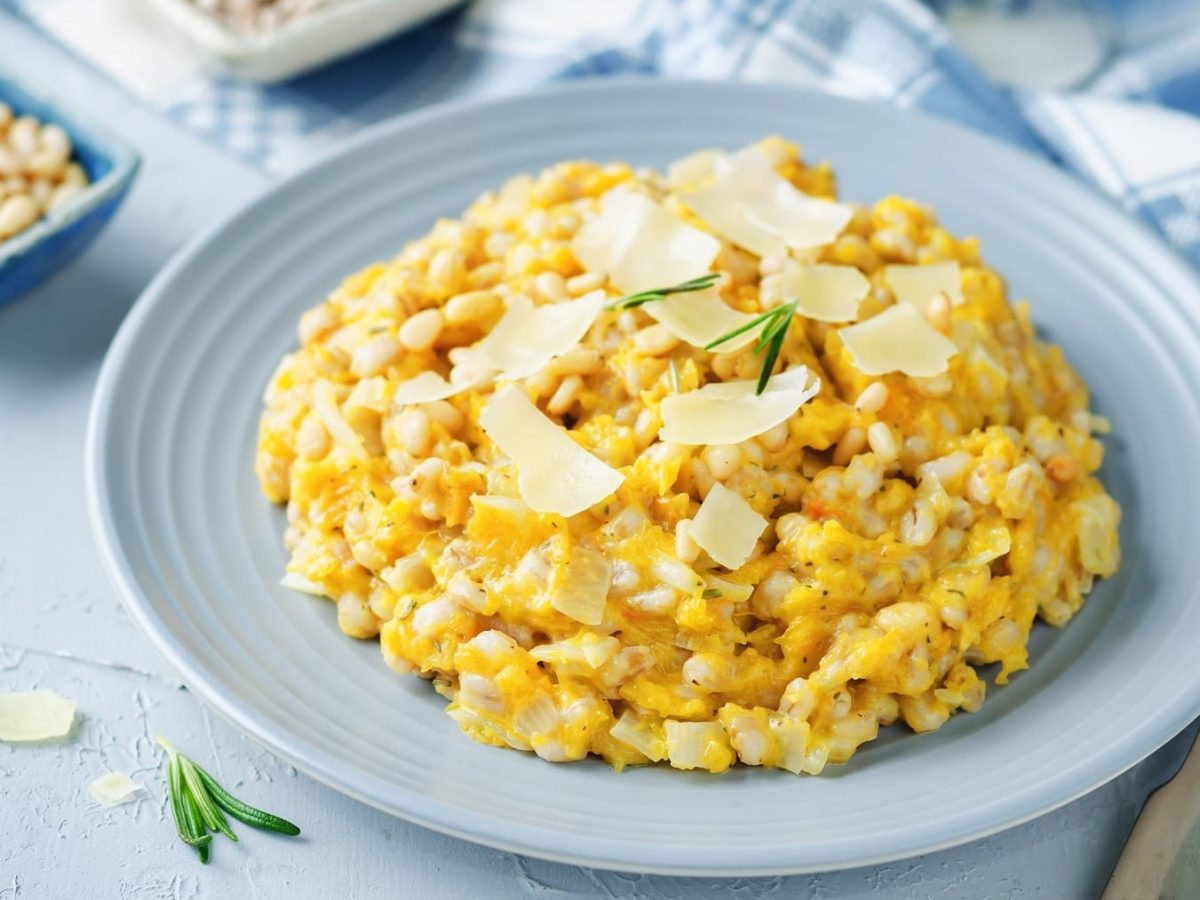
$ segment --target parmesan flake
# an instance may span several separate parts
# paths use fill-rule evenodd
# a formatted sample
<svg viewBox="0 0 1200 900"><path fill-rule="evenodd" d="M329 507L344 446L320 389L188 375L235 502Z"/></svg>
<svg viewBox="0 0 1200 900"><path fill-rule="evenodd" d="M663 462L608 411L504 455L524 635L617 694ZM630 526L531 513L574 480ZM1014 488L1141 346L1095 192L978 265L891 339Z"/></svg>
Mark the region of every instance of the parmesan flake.
<svg viewBox="0 0 1200 900"><path fill-rule="evenodd" d="M107 806L116 806L133 800L139 792L143 791L143 786L133 781L127 773L112 771L98 777L89 784L89 790L94 799L101 804Z"/></svg>
<svg viewBox="0 0 1200 900"><path fill-rule="evenodd" d="M522 499L535 511L570 516L581 512L613 493L626 477L587 451L572 439L569 434L539 411L522 390L510 385L499 391L486 406L480 418L482 428L518 469L518 490Z"/></svg>
<svg viewBox="0 0 1200 900"><path fill-rule="evenodd" d="M516 295L511 298L506 312L487 335L460 356L472 366L492 370L509 379L520 379L537 373L553 359L574 347L587 333L605 303L605 292L598 290L573 300L536 306L526 296Z"/></svg>
<svg viewBox="0 0 1200 900"><path fill-rule="evenodd" d="M945 293L954 306L964 303L959 264L955 261L925 265L889 265L884 268L884 277L898 300L912 304L924 313L936 293Z"/></svg>
<svg viewBox="0 0 1200 900"><path fill-rule="evenodd" d="M807 250L831 243L854 216L851 207L831 201L809 197L778 173L760 147L750 146L722 158L702 157L695 159L688 157L678 162L681 174L691 177L711 160L713 177L711 183L697 190L681 192L681 198L711 227L728 240L760 256L782 255L788 249Z"/></svg>
<svg viewBox="0 0 1200 900"><path fill-rule="evenodd" d="M75 718L76 702L48 690L29 691L0 694L0 741L17 742L36 742L63 738L70 734Z"/></svg>
<svg viewBox="0 0 1200 900"><path fill-rule="evenodd" d="M839 333L856 367L866 375L880 375L892 372L901 372L908 375L925 377L940 374L947 370L949 360L958 352L957 346L948 338L936 330L916 307L908 303L898 303L866 321L841 329Z"/></svg>
<svg viewBox="0 0 1200 900"><path fill-rule="evenodd" d="M752 553L758 539L769 524L740 494L716 482L709 491L692 522L688 535L718 563L732 570L741 567Z"/></svg>
<svg viewBox="0 0 1200 900"><path fill-rule="evenodd" d="M398 384L393 395L393 404L397 405L420 404L445 399L463 390L466 386L449 382L437 373L432 371L424 371L414 377Z"/></svg>
<svg viewBox="0 0 1200 900"><path fill-rule="evenodd" d="M573 243L573 252L589 271L607 272L610 282L620 291L630 294L690 280L708 272L720 249L720 242L711 235L684 223L661 205L646 197L619 187L602 197L600 216L582 226Z"/></svg>
<svg viewBox="0 0 1200 900"><path fill-rule="evenodd" d="M857 319L859 306L870 290L870 281L854 266L819 264L806 264L787 259L782 274L783 293L786 299L795 301L799 313L811 319L827 322L852 322Z"/></svg>
<svg viewBox="0 0 1200 900"><path fill-rule="evenodd" d="M710 383L696 390L667 396L661 402L660 409L664 423L659 433L660 440L685 445L736 444L767 431L790 417L820 390L820 380L813 377L810 385L807 367L798 366L772 377L762 395L756 395L756 382L752 380Z"/></svg>
<svg viewBox="0 0 1200 900"><path fill-rule="evenodd" d="M754 319L755 315L734 310L722 300L718 290L714 288L703 291L669 295L662 300L645 304L641 308L674 335L694 347L703 348L723 335L742 327ZM758 334L752 330L721 344L720 352L733 352L753 342Z"/></svg>

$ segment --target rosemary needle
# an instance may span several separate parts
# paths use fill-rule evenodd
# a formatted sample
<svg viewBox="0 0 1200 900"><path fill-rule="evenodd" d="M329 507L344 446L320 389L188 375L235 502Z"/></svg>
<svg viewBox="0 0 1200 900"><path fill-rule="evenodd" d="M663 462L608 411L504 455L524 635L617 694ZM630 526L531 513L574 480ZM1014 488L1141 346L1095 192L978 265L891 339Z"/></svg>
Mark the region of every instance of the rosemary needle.
<svg viewBox="0 0 1200 900"><path fill-rule="evenodd" d="M663 300L670 295L704 290L714 285L722 275L714 272L668 287L649 289L614 300L607 305L609 309L633 309L650 302Z"/></svg>
<svg viewBox="0 0 1200 900"><path fill-rule="evenodd" d="M705 346L706 350L711 350L731 340L756 328L762 327L753 351L757 354L764 354L762 365L756 386L756 395L761 395L768 384L797 309L797 303L793 301L776 307L760 315L714 340Z"/></svg>
<svg viewBox="0 0 1200 900"><path fill-rule="evenodd" d="M220 833L237 842L237 837L229 826L226 814L253 827L290 836L298 835L301 831L296 825L282 818L251 806L233 796L202 768L180 752L166 738L156 737L156 742L168 753L168 793L174 821L181 840L196 849L202 863L208 863L212 833Z"/></svg>

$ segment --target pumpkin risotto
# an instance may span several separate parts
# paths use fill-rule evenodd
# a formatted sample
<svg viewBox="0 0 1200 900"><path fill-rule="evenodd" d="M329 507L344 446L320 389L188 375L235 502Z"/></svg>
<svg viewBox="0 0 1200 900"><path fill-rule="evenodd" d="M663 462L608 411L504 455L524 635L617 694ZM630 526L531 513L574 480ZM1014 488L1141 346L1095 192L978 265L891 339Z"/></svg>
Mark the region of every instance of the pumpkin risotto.
<svg viewBox="0 0 1200 900"><path fill-rule="evenodd" d="M939 728L955 711L980 709L987 687L977 667L994 663L997 684L1027 665L1027 639L1036 617L1060 627L1079 609L1094 580L1117 570L1119 508L1096 478L1106 421L1089 413L1087 388L1055 347L1037 340L1025 303L1008 304L1003 279L981 262L977 239L951 236L924 204L890 196L869 207L837 202L831 168L804 162L795 146L775 137L735 152L698 151L659 173L622 164L560 163L534 177L517 176L385 262L353 275L299 320L300 349L284 357L266 390L256 466L266 497L288 507L286 587L335 599L340 629L357 638L377 638L389 667L429 678L469 737L561 762L597 754L616 767L662 760L677 768L722 772L736 762L810 773L846 759L897 719L919 733Z"/></svg>

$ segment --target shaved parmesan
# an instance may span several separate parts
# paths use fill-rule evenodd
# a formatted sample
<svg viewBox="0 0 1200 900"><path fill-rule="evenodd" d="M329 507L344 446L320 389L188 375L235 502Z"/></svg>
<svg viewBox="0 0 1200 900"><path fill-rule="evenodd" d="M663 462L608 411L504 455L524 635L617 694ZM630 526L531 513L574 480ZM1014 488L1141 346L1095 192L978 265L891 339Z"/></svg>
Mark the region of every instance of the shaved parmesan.
<svg viewBox="0 0 1200 900"><path fill-rule="evenodd" d="M948 338L936 330L916 307L907 303L899 303L866 321L841 329L839 333L857 368L866 375L880 375L892 372L900 372L912 376L932 376L946 371L949 359L958 352L957 346Z"/></svg>
<svg viewBox="0 0 1200 900"><path fill-rule="evenodd" d="M681 193L682 199L717 232L730 241L760 256L782 255L788 247L803 250L822 246L834 240L850 221L854 213L850 206L807 196L779 174L760 147L751 146L723 158L712 159L713 183L699 190ZM693 174L711 158L689 159L680 160L681 172Z"/></svg>
<svg viewBox="0 0 1200 900"><path fill-rule="evenodd" d="M912 304L924 312L935 293L945 293L954 305L963 304L959 263L952 261L927 265L887 265L884 270L884 277L898 300Z"/></svg>
<svg viewBox="0 0 1200 900"><path fill-rule="evenodd" d="M783 256L787 251L787 244L779 235L752 222L747 216L744 208L737 198L718 182L706 188L681 194L683 201L708 225L717 233L732 243L749 251L760 257Z"/></svg>
<svg viewBox="0 0 1200 900"><path fill-rule="evenodd" d="M692 346L703 348L716 339L752 321L757 316L734 310L722 300L716 288L710 290L669 295L663 300L645 304L641 308L674 335ZM756 340L757 334L753 329L720 345L720 352L733 352Z"/></svg>
<svg viewBox="0 0 1200 900"><path fill-rule="evenodd" d="M291 590L319 597L328 597L327 592L323 586L295 572L287 572L280 582L281 586Z"/></svg>
<svg viewBox="0 0 1200 900"><path fill-rule="evenodd" d="M537 306L528 298L520 295L513 296L506 312L486 336L460 356L468 365L493 370L510 379L524 378L537 373L553 358L570 350L585 336L605 302L605 292L598 290L573 300Z"/></svg>
<svg viewBox="0 0 1200 900"><path fill-rule="evenodd" d="M584 547L575 547L567 564L564 568L561 582L552 593L550 602L552 607L574 620L586 625L599 625L603 618L608 594L612 579L612 565L604 553Z"/></svg>
<svg viewBox="0 0 1200 900"><path fill-rule="evenodd" d="M667 169L668 184L676 190L694 186L711 177L717 165L729 156L725 151L711 148L696 151L672 162Z"/></svg>
<svg viewBox="0 0 1200 900"><path fill-rule="evenodd" d="M729 172L722 179L736 195L742 197L743 210L750 223L779 235L792 249L807 249L821 246L834 240L853 217L853 209L843 204L809 197L780 175L758 146L750 146L731 156Z"/></svg>
<svg viewBox="0 0 1200 900"><path fill-rule="evenodd" d="M106 806L113 806L128 802L134 799L137 794L143 790L143 786L132 780L128 774L114 771L105 774L92 781L89 785L89 791L98 802Z"/></svg>
<svg viewBox="0 0 1200 900"><path fill-rule="evenodd" d="M50 740L66 737L73 726L76 710L75 702L48 690L31 691L0 694L0 741L17 742L30 742Z"/></svg>
<svg viewBox="0 0 1200 900"><path fill-rule="evenodd" d="M797 312L811 319L829 322L851 322L857 319L859 305L870 290L870 282L856 267L820 264L810 265L787 259L782 274L782 282L784 297L797 303Z"/></svg>
<svg viewBox="0 0 1200 900"><path fill-rule="evenodd" d="M574 254L589 271L608 272L610 282L622 292L633 293L683 282L707 273L720 249L720 242L711 235L682 222L660 205L644 196L619 188L610 192L601 200L601 215L581 228L573 243Z"/></svg>
<svg viewBox="0 0 1200 900"><path fill-rule="evenodd" d="M736 444L769 430L795 413L800 406L819 392L820 380L813 377L810 385L807 367L798 366L772 377L762 395L755 395L756 382L750 380L708 384L696 390L664 397L660 406L664 424L658 435L661 441L688 445Z"/></svg>
<svg viewBox="0 0 1200 900"><path fill-rule="evenodd" d="M465 385L453 384L432 371L425 371L414 377L398 384L393 395L393 403L397 405L418 404L445 399L463 390Z"/></svg>
<svg viewBox="0 0 1200 900"><path fill-rule="evenodd" d="M692 522L688 535L715 561L732 570L742 567L753 551L758 539L769 524L740 494L716 482L709 491Z"/></svg>
<svg viewBox="0 0 1200 900"><path fill-rule="evenodd" d="M518 471L518 490L522 499L535 511L571 516L583 511L613 493L624 480L624 476L585 450L562 429L539 411L522 391L508 385L495 395L485 408L480 418L483 429L496 444L514 463Z"/></svg>

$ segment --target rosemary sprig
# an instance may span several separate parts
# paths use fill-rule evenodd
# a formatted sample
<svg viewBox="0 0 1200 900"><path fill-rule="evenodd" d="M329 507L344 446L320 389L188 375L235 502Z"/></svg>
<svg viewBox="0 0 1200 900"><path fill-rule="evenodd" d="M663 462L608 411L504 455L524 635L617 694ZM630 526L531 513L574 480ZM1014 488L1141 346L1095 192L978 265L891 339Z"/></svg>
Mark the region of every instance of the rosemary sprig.
<svg viewBox="0 0 1200 900"><path fill-rule="evenodd" d="M154 739L168 754L168 792L173 816L180 839L196 849L202 863L208 862L213 833L221 833L234 841L238 840L228 823L225 814L253 827L290 836L299 835L300 829L291 822L248 805L229 794L211 775L179 751L168 741L161 736Z"/></svg>
<svg viewBox="0 0 1200 900"><path fill-rule="evenodd" d="M761 327L754 351L756 355L765 353L756 388L756 395L762 395L769 381L797 309L797 303L793 301L769 310L707 344L704 349L711 350L741 335Z"/></svg>
<svg viewBox="0 0 1200 900"><path fill-rule="evenodd" d="M651 289L628 295L610 302L607 306L611 309L633 309L650 302L659 301L671 295L703 290L713 286L721 277L720 273L714 272L668 287Z"/></svg>

